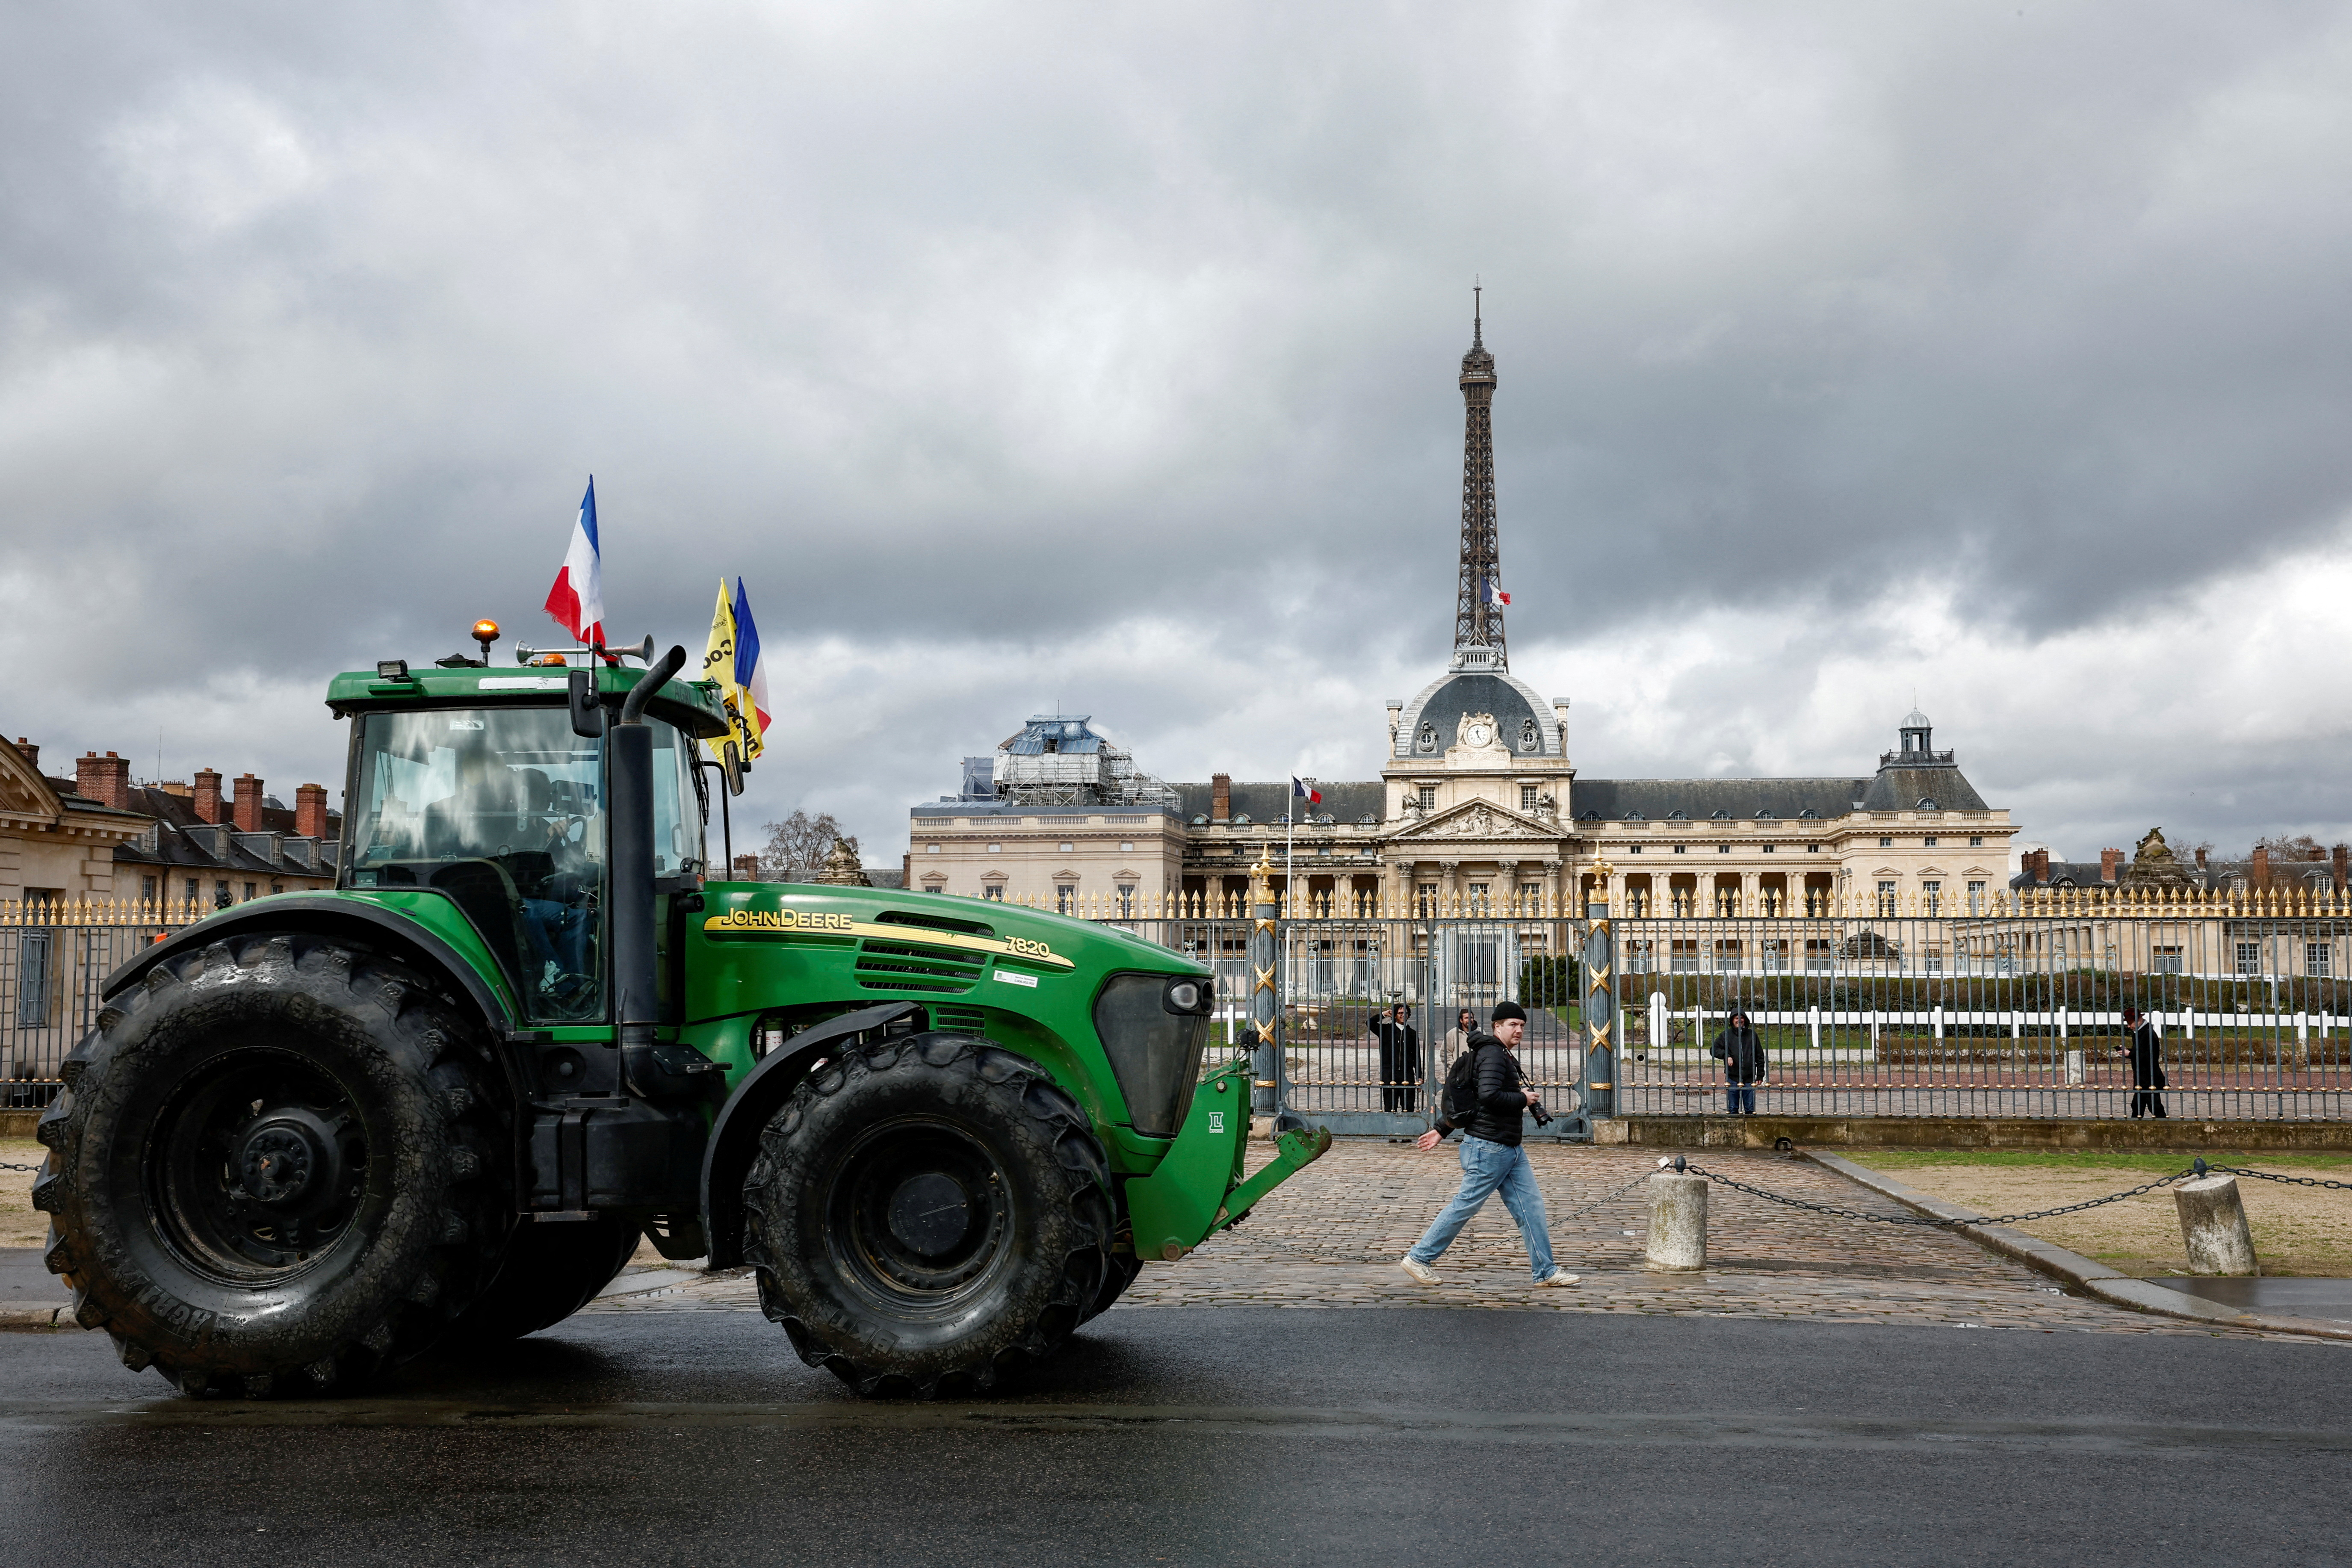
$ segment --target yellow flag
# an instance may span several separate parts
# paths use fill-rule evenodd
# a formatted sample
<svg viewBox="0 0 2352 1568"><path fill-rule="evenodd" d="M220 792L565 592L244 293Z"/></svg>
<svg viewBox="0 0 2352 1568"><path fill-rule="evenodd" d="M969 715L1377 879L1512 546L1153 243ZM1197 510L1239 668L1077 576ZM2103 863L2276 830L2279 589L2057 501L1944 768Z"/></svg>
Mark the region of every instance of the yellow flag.
<svg viewBox="0 0 2352 1568"><path fill-rule="evenodd" d="M732 740L739 760L748 755L742 695L736 682L736 626L728 584L722 576L699 679L716 683L733 731ZM728 741L705 741L716 758Z"/></svg>

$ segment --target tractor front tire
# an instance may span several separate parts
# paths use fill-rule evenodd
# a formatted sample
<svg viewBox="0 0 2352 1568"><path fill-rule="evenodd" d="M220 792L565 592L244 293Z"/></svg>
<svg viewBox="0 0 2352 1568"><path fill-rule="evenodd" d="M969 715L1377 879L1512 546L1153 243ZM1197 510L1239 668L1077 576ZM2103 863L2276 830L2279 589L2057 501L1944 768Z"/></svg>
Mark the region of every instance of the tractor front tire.
<svg viewBox="0 0 2352 1568"><path fill-rule="evenodd" d="M1107 1159L1082 1109L1036 1066L976 1036L930 1032L847 1048L804 1080L765 1128L745 1189L746 1258L756 1266L761 1303L806 1363L828 1369L863 1394L950 1395L990 1391L1003 1373L1052 1354L1101 1300L1114 1275L1114 1215Z"/></svg>
<svg viewBox="0 0 2352 1568"><path fill-rule="evenodd" d="M67 1087L36 1128L49 1152L32 1197L51 1217L45 1262L70 1283L79 1323L108 1331L131 1371L153 1368L188 1394L285 1394L342 1390L427 1350L492 1276L510 1223L504 1100L493 1093L489 1046L478 1025L433 981L403 964L308 934L259 932L165 959L100 1012L97 1028L66 1060Z"/></svg>
<svg viewBox="0 0 2352 1568"><path fill-rule="evenodd" d="M551 1327L582 1309L619 1275L635 1251L642 1234L639 1227L600 1213L587 1221L519 1224L511 1235L492 1281L451 1327L446 1342L451 1348L475 1348L506 1342Z"/></svg>

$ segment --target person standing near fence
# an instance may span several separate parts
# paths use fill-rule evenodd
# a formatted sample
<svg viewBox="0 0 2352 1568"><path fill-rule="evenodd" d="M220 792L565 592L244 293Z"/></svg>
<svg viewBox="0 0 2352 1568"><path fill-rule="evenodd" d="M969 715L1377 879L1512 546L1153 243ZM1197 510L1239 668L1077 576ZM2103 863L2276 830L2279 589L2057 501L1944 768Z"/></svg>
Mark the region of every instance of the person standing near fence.
<svg viewBox="0 0 2352 1568"><path fill-rule="evenodd" d="M1767 1063L1764 1048L1745 1011L1735 1011L1711 1046L1709 1054L1726 1063L1727 1091L1727 1115L1755 1114L1755 1086L1767 1080Z"/></svg>
<svg viewBox="0 0 2352 1568"><path fill-rule="evenodd" d="M1445 1037L1447 1054L1445 1060L1449 1066L1453 1058L1468 1049L1471 1037L1476 1031L1475 1016L1471 1009L1465 1007L1459 1010L1455 1027L1448 1031Z"/></svg>
<svg viewBox="0 0 2352 1568"><path fill-rule="evenodd" d="M1441 1283L1430 1266L1450 1246L1463 1227L1498 1189L1526 1243L1536 1284L1542 1287L1572 1287L1579 1278L1558 1268L1553 1258L1542 1197L1520 1141L1524 1116L1539 1101L1538 1093L1526 1086L1513 1050L1525 1034L1527 1015L1517 1003L1498 1003L1491 1016L1491 1033L1473 1033L1469 1044L1476 1061L1477 1110L1464 1131L1460 1158L1464 1176L1458 1191L1399 1264L1407 1274L1424 1286ZM1416 1139L1415 1147L1423 1153L1434 1149L1452 1127L1442 1116L1438 1125Z"/></svg>
<svg viewBox="0 0 2352 1568"><path fill-rule="evenodd" d="M2135 1007L2125 1007L2122 1016L2128 1031L2126 1043L2117 1047L2117 1054L2128 1058L2135 1089L2129 1106L2130 1118L2140 1119L2145 1114L2166 1120L2168 1112L2160 1091L2168 1085L2162 1061L2161 1032L2157 1023Z"/></svg>
<svg viewBox="0 0 2352 1568"><path fill-rule="evenodd" d="M1396 1003L1388 1016L1377 1018L1370 1031L1378 1042L1382 1110L1391 1112L1416 1112L1419 1089L1423 1072L1417 1029L1409 1022L1406 1004Z"/></svg>

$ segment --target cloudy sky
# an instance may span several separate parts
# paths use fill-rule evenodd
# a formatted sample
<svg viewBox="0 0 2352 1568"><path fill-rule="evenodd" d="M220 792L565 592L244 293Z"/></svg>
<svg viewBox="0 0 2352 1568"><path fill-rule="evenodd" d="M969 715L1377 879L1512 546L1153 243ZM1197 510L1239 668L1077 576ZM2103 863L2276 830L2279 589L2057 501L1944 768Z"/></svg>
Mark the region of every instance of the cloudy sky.
<svg viewBox="0 0 2352 1568"><path fill-rule="evenodd" d="M740 813L834 810L883 862L905 847L905 814L1035 710L1089 712L1162 776L1370 776L1383 736L1381 704L1435 674L1449 641L1470 282L1484 279L1514 672L1573 700L1571 753L1589 776L1866 772L1916 694L1982 792L2062 854L2085 858L2162 823L2176 845L2285 830L2350 836L2352 580L2352 5L2313 3L1328 5L208 5L94 0L0 20L0 603L17 676L0 724L48 753L115 749L170 778L203 766L336 783L342 746L318 698L333 670L457 650L478 615L531 638L586 475L597 476L612 628L699 646L719 574L744 574L775 662L780 733Z"/></svg>

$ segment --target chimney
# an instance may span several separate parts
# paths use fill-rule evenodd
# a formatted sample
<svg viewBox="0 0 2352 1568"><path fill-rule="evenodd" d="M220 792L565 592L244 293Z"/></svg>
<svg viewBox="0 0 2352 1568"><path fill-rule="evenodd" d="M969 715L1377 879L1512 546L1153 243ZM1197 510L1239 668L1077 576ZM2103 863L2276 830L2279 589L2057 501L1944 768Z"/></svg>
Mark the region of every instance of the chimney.
<svg viewBox="0 0 2352 1568"><path fill-rule="evenodd" d="M734 857L734 879L740 881L761 881L759 856L755 854L741 854Z"/></svg>
<svg viewBox="0 0 2352 1568"><path fill-rule="evenodd" d="M1229 773L1217 773L1212 776L1213 795L1211 819L1213 825L1228 824L1231 815L1231 781Z"/></svg>
<svg viewBox="0 0 2352 1568"><path fill-rule="evenodd" d="M26 738L20 736L16 742L16 748L24 756L35 772L38 772L38 761L39 748Z"/></svg>
<svg viewBox="0 0 2352 1568"><path fill-rule="evenodd" d="M101 758L93 750L77 760L77 792L82 798L121 809L128 809L130 803L129 763L110 751Z"/></svg>
<svg viewBox="0 0 2352 1568"><path fill-rule="evenodd" d="M241 833L257 833L262 831L262 781L249 773L239 775L235 784L233 814L236 826Z"/></svg>
<svg viewBox="0 0 2352 1568"><path fill-rule="evenodd" d="M2124 857L2124 852L2118 848L2103 848L2101 852L2101 881L2106 884L2114 884L2117 879L2117 868Z"/></svg>
<svg viewBox="0 0 2352 1568"><path fill-rule="evenodd" d="M2249 877L2250 885L2258 889L2267 889L2270 883L2269 852L2266 846L2257 845L2252 851Z"/></svg>
<svg viewBox="0 0 2352 1568"><path fill-rule="evenodd" d="M2200 871L2208 869L2208 849L2200 847L2195 850L2195 863Z"/></svg>
<svg viewBox="0 0 2352 1568"><path fill-rule="evenodd" d="M296 790L296 835L323 841L329 837L327 789L319 784L303 784Z"/></svg>
<svg viewBox="0 0 2352 1568"><path fill-rule="evenodd" d="M217 770L207 768L194 773L193 809L201 823L218 824L225 820L221 790L221 775Z"/></svg>
<svg viewBox="0 0 2352 1568"><path fill-rule="evenodd" d="M2347 844L2340 843L2333 847L2332 855L2333 889L2339 898L2346 892L2347 881Z"/></svg>
<svg viewBox="0 0 2352 1568"><path fill-rule="evenodd" d="M2049 879L2049 851L2045 848L2030 851L2024 858L2024 868L2031 882L2037 884L2046 884Z"/></svg>

